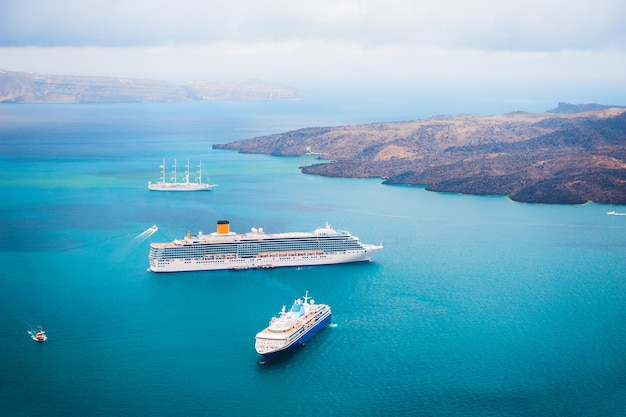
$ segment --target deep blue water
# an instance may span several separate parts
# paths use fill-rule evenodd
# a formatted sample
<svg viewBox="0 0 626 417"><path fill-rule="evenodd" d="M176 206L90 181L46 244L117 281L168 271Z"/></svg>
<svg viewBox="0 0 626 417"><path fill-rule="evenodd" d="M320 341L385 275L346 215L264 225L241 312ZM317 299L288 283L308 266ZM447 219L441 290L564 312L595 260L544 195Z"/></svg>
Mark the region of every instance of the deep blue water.
<svg viewBox="0 0 626 417"><path fill-rule="evenodd" d="M128 105L0 105L0 357L0 411L7 416L219 415L228 416L328 415L333 416L626 416L626 216L607 216L604 205L560 206L519 204L502 197L483 197L430 193L418 187L383 186L379 180L334 179L302 175L297 168L307 160L213 150L210 145L309 126L335 125L428 116L428 109L326 106L305 101L286 102L218 102ZM372 263L291 269L155 274L147 271L149 242L180 238L188 231L212 232L218 219L228 219L236 233L262 226L267 232L310 231L328 222L373 244L381 241L385 246ZM254 350L254 336L279 309L307 291L319 302L333 307L333 324L288 358L264 364ZM158 180L160 159L202 161L210 179L219 184L211 193L156 193L147 191L147 182ZM44 345L33 342L26 332L42 324L50 337ZM136 236L156 223L160 231L143 241Z"/></svg>

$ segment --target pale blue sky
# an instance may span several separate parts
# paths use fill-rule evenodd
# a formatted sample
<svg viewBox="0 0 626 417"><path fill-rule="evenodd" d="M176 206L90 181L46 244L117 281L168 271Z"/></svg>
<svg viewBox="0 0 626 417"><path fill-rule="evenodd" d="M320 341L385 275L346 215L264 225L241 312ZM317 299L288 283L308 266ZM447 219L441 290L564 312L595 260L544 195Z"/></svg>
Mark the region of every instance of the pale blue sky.
<svg viewBox="0 0 626 417"><path fill-rule="evenodd" d="M626 2L622 0L317 0L119 0L3 0L0 4L0 68L8 70L60 74L125 76L188 81L197 79L212 80L230 80L256 78L286 83L294 86L344 82L356 85L370 85L392 81L409 85L548 85L556 83L590 89L595 85L609 85L626 92Z"/></svg>

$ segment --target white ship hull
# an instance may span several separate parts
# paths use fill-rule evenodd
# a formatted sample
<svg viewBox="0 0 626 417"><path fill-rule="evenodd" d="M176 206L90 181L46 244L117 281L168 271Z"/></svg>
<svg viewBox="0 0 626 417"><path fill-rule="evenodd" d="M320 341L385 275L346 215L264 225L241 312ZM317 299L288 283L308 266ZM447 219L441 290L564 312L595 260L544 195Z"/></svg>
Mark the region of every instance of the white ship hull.
<svg viewBox="0 0 626 417"><path fill-rule="evenodd" d="M185 183L149 183L148 188L152 191L207 191L212 190L213 186L209 184Z"/></svg>
<svg viewBox="0 0 626 417"><path fill-rule="evenodd" d="M331 322L332 318L332 313L329 311L324 318L320 319L319 323L313 327L303 329L303 333L293 340L273 340L257 336L255 347L257 352L267 359L271 359L275 357L283 354L295 348L303 345Z"/></svg>
<svg viewBox="0 0 626 417"><path fill-rule="evenodd" d="M243 258L237 257L222 259L201 258L195 259L186 259L150 260L150 270L154 272L176 272L222 270L228 269L235 270L252 269L256 268L261 269L281 267L314 266L369 261L380 246L371 246L371 249L367 250L336 254L306 255L291 255L271 257L261 257Z"/></svg>

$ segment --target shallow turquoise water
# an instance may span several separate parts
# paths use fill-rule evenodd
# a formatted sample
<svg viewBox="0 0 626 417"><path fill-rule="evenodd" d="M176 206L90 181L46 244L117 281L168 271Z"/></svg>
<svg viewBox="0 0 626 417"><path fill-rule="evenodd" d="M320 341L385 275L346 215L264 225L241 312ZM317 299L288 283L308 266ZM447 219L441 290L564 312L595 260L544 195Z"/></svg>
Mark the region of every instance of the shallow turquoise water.
<svg viewBox="0 0 626 417"><path fill-rule="evenodd" d="M326 111L296 103L223 103L164 105L75 106L11 105L1 107L0 224L0 295L0 404L6 416L118 415L274 415L301 413L321 415L530 416L544 415L603 416L626 414L626 302L626 216L606 216L607 205L556 206L517 204L503 197L480 197L429 193L418 187L386 187L377 180L334 179L300 175L301 158L279 158L210 149L212 144L308 126L363 122L370 116ZM359 236L365 243L383 243L385 247L371 263L290 269L160 274L147 272L149 242L180 238L188 231L214 231L217 219L228 219L236 233L262 226L267 232L310 231L326 222ZM280 308L308 290L318 302L331 304L334 324L286 359L263 364L254 349L254 336ZM210 177L219 187L205 193L156 193L147 191L147 181L158 179L161 158L202 160ZM50 337L46 344L34 344L26 332L42 324ZM148 240L136 237L155 223L160 230Z"/></svg>

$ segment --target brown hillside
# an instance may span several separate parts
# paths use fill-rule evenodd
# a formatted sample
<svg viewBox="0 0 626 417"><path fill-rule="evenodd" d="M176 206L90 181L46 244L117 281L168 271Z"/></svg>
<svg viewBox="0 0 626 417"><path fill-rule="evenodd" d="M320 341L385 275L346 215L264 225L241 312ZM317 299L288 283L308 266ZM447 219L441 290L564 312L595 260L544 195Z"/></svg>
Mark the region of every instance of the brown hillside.
<svg viewBox="0 0 626 417"><path fill-rule="evenodd" d="M626 204L626 108L609 108L572 114L514 112L504 115L482 116L467 115L439 116L423 120L394 123L380 123L330 128L310 128L214 146L223 149L236 149L243 152L291 156L303 155L312 151L333 162L303 167L305 173L330 176L355 177L383 177L386 184L424 185L429 190L484 195L507 195L515 201L543 203L578 204L590 201L601 203Z"/></svg>

